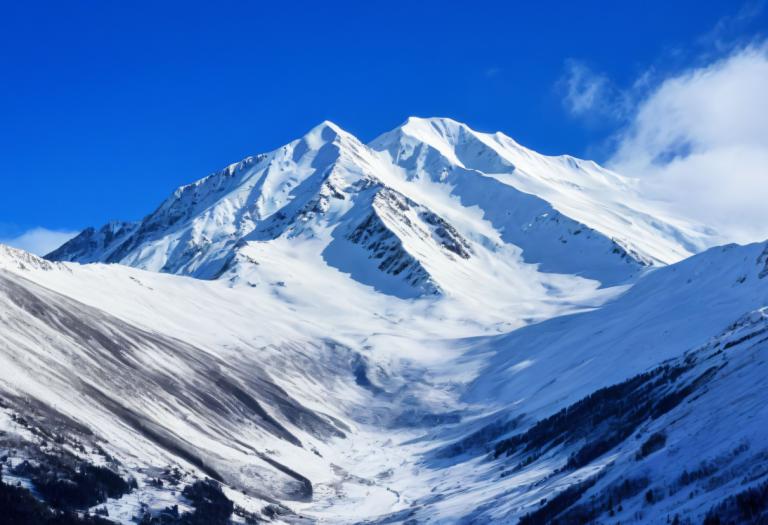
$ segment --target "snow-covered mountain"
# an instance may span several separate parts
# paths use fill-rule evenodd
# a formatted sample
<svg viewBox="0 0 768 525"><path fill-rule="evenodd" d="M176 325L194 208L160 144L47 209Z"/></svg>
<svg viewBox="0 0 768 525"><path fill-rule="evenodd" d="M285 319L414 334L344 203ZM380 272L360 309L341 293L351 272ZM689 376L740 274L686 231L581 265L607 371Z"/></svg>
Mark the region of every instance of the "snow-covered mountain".
<svg viewBox="0 0 768 525"><path fill-rule="evenodd" d="M365 145L329 121L321 124L302 138L269 153L250 157L178 190L140 223L111 223L98 230L88 229L47 257L52 260L84 262L115 262L145 269L212 279L239 273L238 267L256 262L243 256L247 246L288 239L290 245L317 238L324 262L385 293L409 296L454 292L457 274L488 271L487 260L504 260L507 267L497 275L500 287L524 263L537 263L544 272L582 275L609 285L625 281L645 266L672 263L700 250L708 240L704 232L659 213L637 198L632 181L591 163L568 157L546 157L526 149L502 134L484 134L449 119L413 119Z"/></svg>
<svg viewBox="0 0 768 525"><path fill-rule="evenodd" d="M274 152L249 158L179 190L139 223L116 222L85 231L44 259L0 244L0 496L39 517L64 509L97 512L118 523L257 523L577 523L758 522L768 509L768 384L768 243L712 247L714 232L661 213L637 196L632 180L577 158L540 156L501 134L480 133L448 119L412 119L366 145L329 122Z"/></svg>

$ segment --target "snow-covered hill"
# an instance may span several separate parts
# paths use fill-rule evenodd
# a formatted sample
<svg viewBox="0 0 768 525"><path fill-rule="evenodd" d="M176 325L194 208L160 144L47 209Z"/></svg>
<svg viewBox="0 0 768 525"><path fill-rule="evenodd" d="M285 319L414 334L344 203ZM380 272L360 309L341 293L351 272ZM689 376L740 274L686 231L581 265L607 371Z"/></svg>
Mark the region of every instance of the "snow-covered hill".
<svg viewBox="0 0 768 525"><path fill-rule="evenodd" d="M715 247L694 255L713 241L713 232L660 213L635 195L632 181L584 160L536 155L502 134L482 134L449 119L413 119L366 145L329 122L274 152L250 158L179 190L142 221L86 230L45 259L0 245L0 447L3 498L16 482L49 507L108 512L108 519L127 524L140 517L160 523L272 521L290 523L664 523L679 520L747 521L744 503L768 490L766 355L768 351L768 244ZM764 515L766 508L756 505L748 519Z"/></svg>

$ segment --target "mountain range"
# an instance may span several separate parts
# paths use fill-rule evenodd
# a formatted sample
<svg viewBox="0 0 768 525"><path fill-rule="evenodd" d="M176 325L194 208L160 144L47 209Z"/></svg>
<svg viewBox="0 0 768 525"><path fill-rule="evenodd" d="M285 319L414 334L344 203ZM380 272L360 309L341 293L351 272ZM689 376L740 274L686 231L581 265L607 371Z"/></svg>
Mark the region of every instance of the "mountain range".
<svg viewBox="0 0 768 525"><path fill-rule="evenodd" d="M301 138L267 153L251 156L177 190L143 219L88 228L44 258L5 246L0 247L0 454L4 486L30 492L37 513L70 511L117 523L410 523L723 523L768 520L768 384L768 244L724 245L717 231L672 214L640 194L637 181L577 157L540 155L501 133L481 133L451 119L412 119L366 144L331 122L323 122Z"/></svg>

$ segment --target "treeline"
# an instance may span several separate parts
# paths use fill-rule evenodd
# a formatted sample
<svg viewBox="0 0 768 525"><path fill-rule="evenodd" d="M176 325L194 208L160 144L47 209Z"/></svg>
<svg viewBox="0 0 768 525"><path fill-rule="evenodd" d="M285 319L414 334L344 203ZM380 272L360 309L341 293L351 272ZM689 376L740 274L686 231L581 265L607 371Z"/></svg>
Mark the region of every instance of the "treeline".
<svg viewBox="0 0 768 525"><path fill-rule="evenodd" d="M747 523L763 524L768 522L768 480L726 499L708 511L705 517L704 525L725 525Z"/></svg>
<svg viewBox="0 0 768 525"><path fill-rule="evenodd" d="M567 470L580 468L610 450L631 435L639 425L650 418L657 418L675 407L713 373L713 368L685 385L677 386L676 381L693 365L664 365L653 370L633 377L621 383L600 389L553 415L539 421L526 432L501 441L495 446L495 458L505 454L509 456L518 453L525 454L521 467L535 460L541 453L558 445L572 443L584 438L587 442L570 456L566 466Z"/></svg>
<svg viewBox="0 0 768 525"><path fill-rule="evenodd" d="M66 461L55 456L47 455L34 464L26 460L12 469L13 474L29 479L40 494L53 508L65 510L85 509L104 502L109 498L118 498L136 488L135 480L127 481L108 468L85 463L81 463L75 468Z"/></svg>
<svg viewBox="0 0 768 525"><path fill-rule="evenodd" d="M139 525L227 525L234 511L234 503L228 499L217 482L210 479L198 481L184 488L182 496L189 500L191 505L195 510L191 512L179 513L178 506L168 507L163 511L153 516L149 512L145 513L141 520Z"/></svg>
<svg viewBox="0 0 768 525"><path fill-rule="evenodd" d="M25 488L4 483L2 477L2 468L0 470L0 522L6 525L115 525L113 522L100 517L87 515L81 516L71 510L58 510L52 509L37 499Z"/></svg>
<svg viewBox="0 0 768 525"><path fill-rule="evenodd" d="M576 503L587 490L595 484L598 478L594 477L571 486L562 491L549 500L543 499L540 503L541 507L523 516L519 521L518 525L541 525L558 524L557 516Z"/></svg>
<svg viewBox="0 0 768 525"><path fill-rule="evenodd" d="M550 500L542 500L539 508L523 516L519 521L519 525L582 525L595 522L601 515L606 514L611 517L623 510L623 503L633 498L649 487L650 481L648 477L625 478L615 482L593 495L585 503L578 503L584 493L596 484L600 474L579 483L575 484L561 492ZM648 490L646 494L646 500L654 495L654 491Z"/></svg>

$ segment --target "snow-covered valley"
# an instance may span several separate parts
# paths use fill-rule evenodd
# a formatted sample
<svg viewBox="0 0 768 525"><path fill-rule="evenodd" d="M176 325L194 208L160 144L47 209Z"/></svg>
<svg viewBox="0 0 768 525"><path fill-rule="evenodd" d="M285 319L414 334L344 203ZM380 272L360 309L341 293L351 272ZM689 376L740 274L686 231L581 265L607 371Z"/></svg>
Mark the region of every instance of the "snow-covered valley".
<svg viewBox="0 0 768 525"><path fill-rule="evenodd" d="M586 160L538 155L501 134L480 133L449 119L413 119L366 145L329 122L275 151L248 158L178 190L144 219L89 229L43 259L0 245L0 439L5 483L20 483L50 504L50 478L83 479L86 464L107 468L127 485L86 498L73 508L119 522L175 523L199 509L192 485L209 477L235 505L235 522L338 523L665 523L675 519L702 522L706 515L744 522L736 496L768 481L768 370L768 244L719 246L718 232L665 213L638 196L631 180Z"/></svg>

